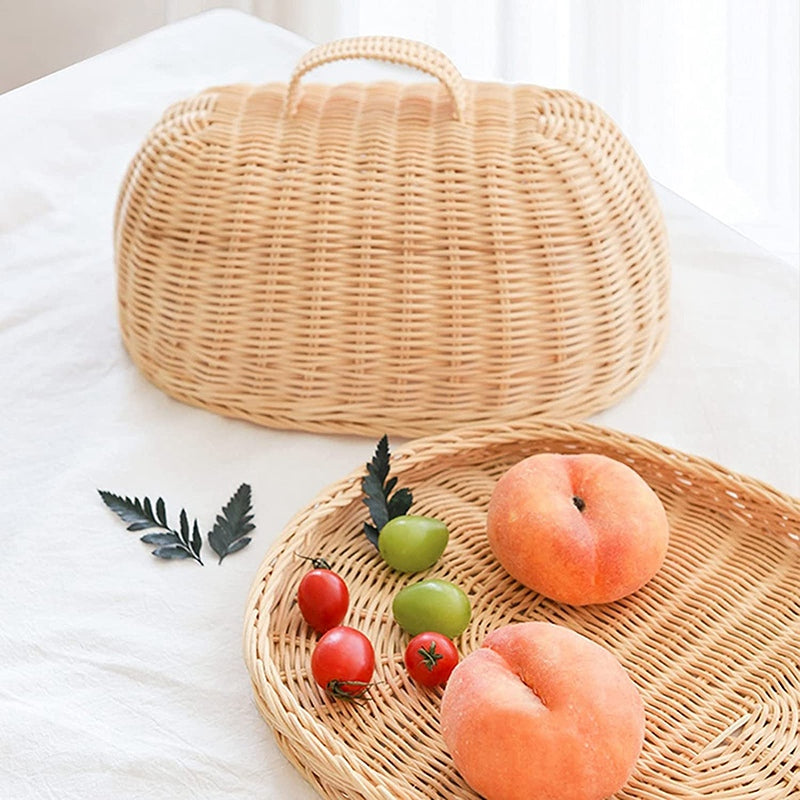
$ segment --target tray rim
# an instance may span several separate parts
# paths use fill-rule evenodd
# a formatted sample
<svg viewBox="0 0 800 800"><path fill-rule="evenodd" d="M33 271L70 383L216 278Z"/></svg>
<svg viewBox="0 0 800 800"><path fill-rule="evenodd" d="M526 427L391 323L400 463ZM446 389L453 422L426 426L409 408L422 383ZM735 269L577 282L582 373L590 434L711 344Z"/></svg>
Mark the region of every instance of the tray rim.
<svg viewBox="0 0 800 800"><path fill-rule="evenodd" d="M766 502L782 515L791 543L800 548L800 499L781 491L761 480L727 468L711 459L672 448L645 437L585 421L565 421L538 417L525 421L491 426L473 425L409 440L391 450L394 475L428 462L431 448L437 447L436 459L491 446L536 444L539 439L601 436L618 448L638 447L667 469L674 470L679 466L707 473L707 478L718 482L742 513L718 509L713 510L743 525L752 525L760 519L747 510L746 500ZM368 789L363 797L395 799L396 795L384 791L385 775L351 754L349 746L337 746L336 736L309 711L302 706L283 683L268 680L264 664L266 659L257 657L253 648L259 637L252 637L260 615L259 601L286 548L286 540L311 519L333 513L339 508L349 505L362 495L360 481L365 469L362 464L322 489L308 504L293 515L267 550L252 582L246 604L243 653L260 714L270 727L280 749L296 770L313 786L312 776L320 777L295 757L295 747L302 743L295 734L298 722L330 751L329 765L333 774L342 773ZM267 689L283 706L283 719L270 714L261 688ZM363 784L363 776L373 777L376 783ZM260 664L262 683L256 681ZM796 528L789 529L789 523L794 523Z"/></svg>

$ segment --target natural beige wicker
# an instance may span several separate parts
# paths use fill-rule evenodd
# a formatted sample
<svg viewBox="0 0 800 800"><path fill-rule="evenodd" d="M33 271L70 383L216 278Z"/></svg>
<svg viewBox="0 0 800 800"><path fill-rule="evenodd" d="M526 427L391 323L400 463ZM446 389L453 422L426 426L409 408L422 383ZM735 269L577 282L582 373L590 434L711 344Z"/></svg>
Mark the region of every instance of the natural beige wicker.
<svg viewBox="0 0 800 800"><path fill-rule="evenodd" d="M690 798L781 800L800 796L800 500L782 495L757 481L645 440L585 424L532 422L519 427L472 428L412 442L392 456L392 473L415 493L414 512L442 517L453 533L442 560L424 575L451 579L468 591L475 617L458 644L463 655L478 646L488 631L505 623L536 619L565 624L615 651L641 691L646 705L646 744L631 781L616 797L627 800ZM397 589L421 576L404 576L389 569L359 531L367 513L361 500L359 467L296 516L265 558L252 587L245 619L245 655L259 708L289 759L324 797L378 800L475 797L457 774L439 736L438 713L441 691L419 689L409 681L401 662L407 638L392 620L391 601ZM542 598L509 578L491 555L484 532L486 507L496 479L517 460L540 451L602 453L629 463L653 486L668 510L672 540L664 568L642 590L623 600L604 606L570 608ZM362 630L375 643L378 683L364 707L328 699L308 675L309 659L316 637L303 622L293 596L307 566L294 552L324 554L350 585L352 607L345 622Z"/></svg>
<svg viewBox="0 0 800 800"><path fill-rule="evenodd" d="M566 91L465 81L445 56L423 45L396 39L366 38L326 44L303 57L288 84L214 88L168 109L132 161L119 196L115 225L120 320L125 345L144 374L173 397L222 413L285 428L418 435L469 423L502 422L535 414L576 417L607 407L642 379L659 351L667 326L669 268L663 220L644 166L617 127L598 107ZM436 76L438 83L310 85L299 80L308 70L332 60L362 56L409 64Z"/></svg>

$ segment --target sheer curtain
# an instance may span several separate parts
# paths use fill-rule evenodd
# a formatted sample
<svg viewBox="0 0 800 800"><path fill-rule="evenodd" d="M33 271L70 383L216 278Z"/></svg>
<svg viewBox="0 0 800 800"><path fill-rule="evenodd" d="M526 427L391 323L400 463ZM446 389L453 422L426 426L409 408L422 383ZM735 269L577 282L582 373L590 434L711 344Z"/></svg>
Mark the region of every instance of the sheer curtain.
<svg viewBox="0 0 800 800"><path fill-rule="evenodd" d="M598 103L614 118L637 149L653 178L779 255L798 265L800 162L798 158L798 99L800 4L795 0L494 0L296 0L236 0L226 5L239 7L316 41L357 34L382 33L420 39L445 51L468 78L534 83L573 90ZM178 12L180 5L194 0L173 0Z"/></svg>

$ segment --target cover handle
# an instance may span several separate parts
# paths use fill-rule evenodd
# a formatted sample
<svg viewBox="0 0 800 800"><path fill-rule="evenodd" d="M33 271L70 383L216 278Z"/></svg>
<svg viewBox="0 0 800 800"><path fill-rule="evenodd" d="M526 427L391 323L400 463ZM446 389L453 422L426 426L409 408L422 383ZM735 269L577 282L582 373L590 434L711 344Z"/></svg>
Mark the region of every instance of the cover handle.
<svg viewBox="0 0 800 800"><path fill-rule="evenodd" d="M300 94L299 88L301 78L310 71L327 63L342 60L365 58L410 66L434 77L443 83L452 99L455 119L464 121L467 95L465 81L456 67L443 53L424 43L395 37L377 36L363 36L336 40L315 47L302 56L292 74L287 90L286 109L290 116L296 112Z"/></svg>

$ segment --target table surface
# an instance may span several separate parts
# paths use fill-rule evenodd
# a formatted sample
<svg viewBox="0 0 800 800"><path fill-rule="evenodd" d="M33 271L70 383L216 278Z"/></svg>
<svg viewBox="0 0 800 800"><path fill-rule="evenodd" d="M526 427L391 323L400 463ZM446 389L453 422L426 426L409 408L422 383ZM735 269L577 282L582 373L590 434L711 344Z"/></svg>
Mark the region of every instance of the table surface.
<svg viewBox="0 0 800 800"><path fill-rule="evenodd" d="M0 424L3 557L0 563L0 793L5 798L292 798L317 797L282 756L254 705L240 641L246 595L263 554L292 516L331 483L369 459L374 443L362 437L273 431L174 402L142 378L122 347L117 323L112 238L112 211L124 168L167 104L214 84L285 80L309 42L237 11L216 11L170 26L0 97ZM667 219L673 264L671 332L661 358L643 383L619 404L589 420L715 461L793 495L800 494L799 273L662 187L656 187ZM218 566L159 561L99 502L98 487L129 495L163 496L171 513L183 507L209 522L241 482L251 483L257 528L251 546ZM353 71L353 64L326 68L328 81ZM362 64L358 78L382 74L380 67Z"/></svg>

